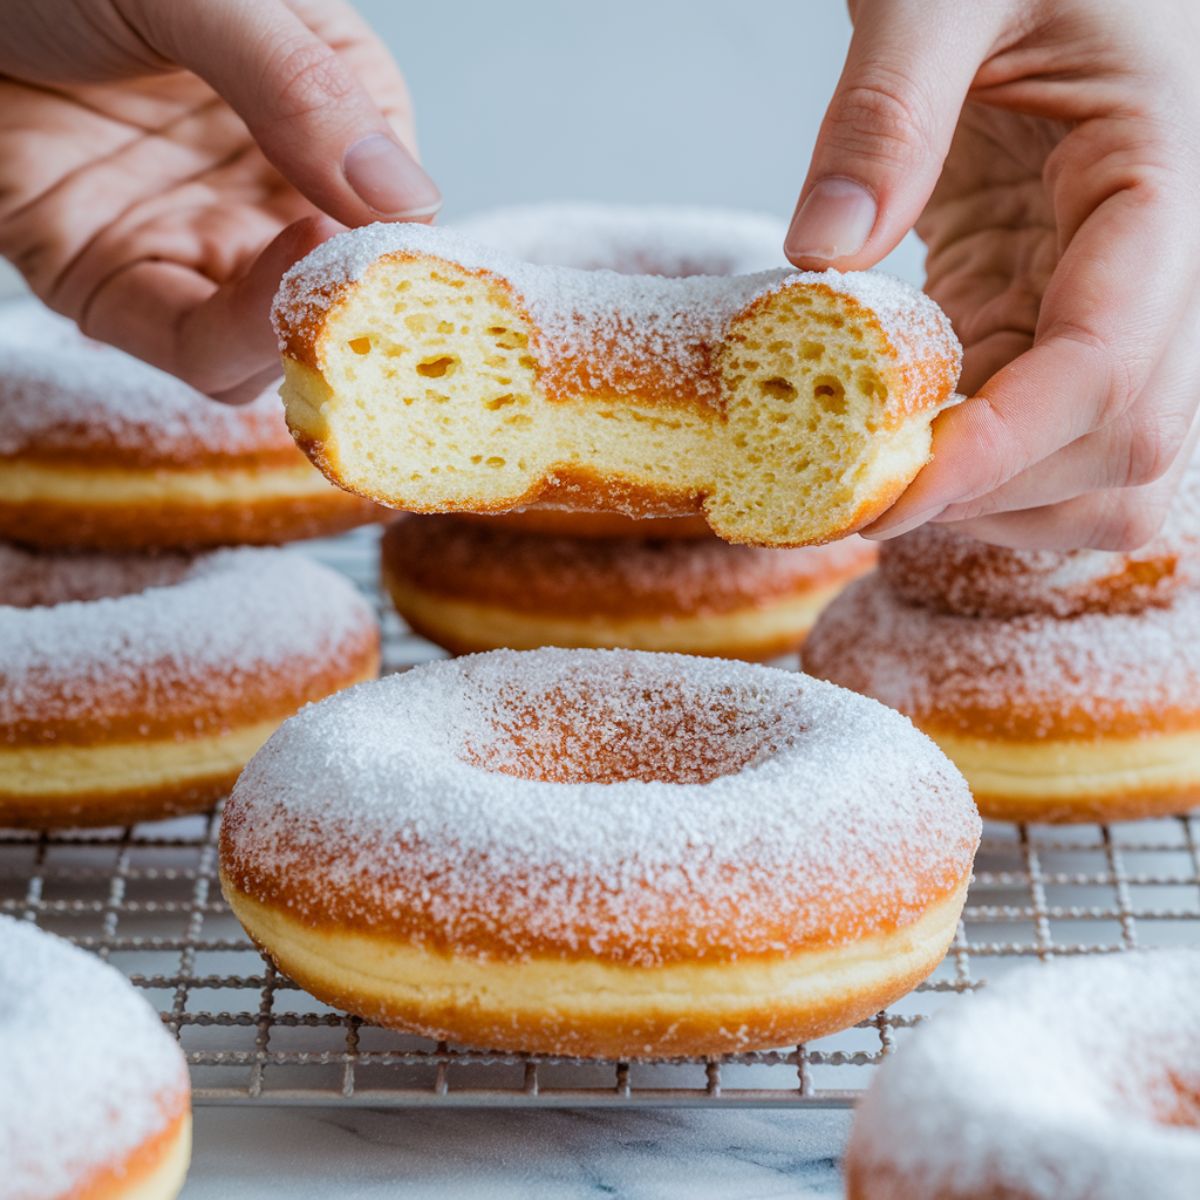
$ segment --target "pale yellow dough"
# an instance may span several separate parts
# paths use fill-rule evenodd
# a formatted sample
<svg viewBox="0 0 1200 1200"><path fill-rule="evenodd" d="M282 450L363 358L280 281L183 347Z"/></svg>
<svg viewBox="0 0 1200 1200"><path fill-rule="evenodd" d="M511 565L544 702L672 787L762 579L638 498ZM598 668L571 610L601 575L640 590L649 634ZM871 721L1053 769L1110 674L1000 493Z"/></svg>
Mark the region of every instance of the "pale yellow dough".
<svg viewBox="0 0 1200 1200"><path fill-rule="evenodd" d="M820 612L844 586L843 582L798 596L732 612L681 617L654 615L621 619L606 619L594 614L558 617L546 614L528 614L429 594L398 580L384 567L385 586L396 599L397 607L425 631L442 634L453 643L489 648L532 649L548 645L589 648L621 647L642 650L735 656L764 646L783 645L796 640L814 624Z"/></svg>
<svg viewBox="0 0 1200 1200"><path fill-rule="evenodd" d="M114 467L62 467L12 460L0 462L0 494L8 504L31 503L86 505L101 509L108 506L180 504L243 505L272 501L326 496L335 488L314 468L305 462L280 467L158 468L137 469Z"/></svg>
<svg viewBox="0 0 1200 1200"><path fill-rule="evenodd" d="M133 1186L116 1193L122 1200L174 1200L183 1188L190 1161L192 1141L192 1118L189 1112L182 1121L178 1135L174 1138L157 1167Z"/></svg>
<svg viewBox="0 0 1200 1200"><path fill-rule="evenodd" d="M1200 730L1097 740L1050 740L1034 742L999 740L965 736L924 729L963 773L975 794L983 796L1002 796L1015 807L1023 797L1029 798L1031 819L1045 808L1039 801L1059 797L1068 800L1081 795L1104 797L1162 791L1180 792L1190 787L1200 789Z"/></svg>
<svg viewBox="0 0 1200 1200"><path fill-rule="evenodd" d="M49 798L61 796L64 803L74 803L81 794L97 795L175 787L236 774L285 718L280 717L214 735L189 738L163 738L80 746L54 743L0 748L0 796Z"/></svg>
<svg viewBox="0 0 1200 1200"><path fill-rule="evenodd" d="M546 1015L582 1024L614 1017L651 1020L663 1014L679 1019L694 1013L715 1024L728 1020L735 1029L748 1007L821 1005L854 993L887 987L890 979L928 976L942 958L955 934L966 892L967 881L908 926L832 949L813 949L765 960L758 958L722 963L674 964L650 968L544 957L518 961L488 960L442 953L382 935L341 928L312 928L281 909L262 904L235 888L223 875L222 886L233 911L250 934L270 951L283 969L341 994L352 993L397 1013L418 1009L471 1009L484 1019L507 1025L517 1016L533 1024Z"/></svg>

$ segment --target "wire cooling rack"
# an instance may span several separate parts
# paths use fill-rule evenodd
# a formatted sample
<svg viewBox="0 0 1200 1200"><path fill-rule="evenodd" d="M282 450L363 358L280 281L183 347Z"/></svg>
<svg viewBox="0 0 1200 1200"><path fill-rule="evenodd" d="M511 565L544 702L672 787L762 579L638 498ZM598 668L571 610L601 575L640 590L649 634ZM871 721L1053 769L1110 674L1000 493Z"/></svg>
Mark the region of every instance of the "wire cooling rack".
<svg viewBox="0 0 1200 1200"><path fill-rule="evenodd" d="M1117 953L1136 947L1200 944L1200 817L1061 829L999 825L987 827L959 934L944 962L913 994L854 1029L804 1045L723 1057L619 1063L491 1053L385 1031L316 1002L258 955L223 902L216 880L217 814L119 829L43 835L0 830L0 911L30 920L87 948L124 971L155 1005L188 1054L197 1103L394 1106L844 1106L852 1103L869 1081L871 1070L918 1021L1018 964L1061 956ZM439 657L440 651L410 634L387 607L376 588L376 531L364 531L310 547L318 557L350 575L379 604L388 670Z"/></svg>

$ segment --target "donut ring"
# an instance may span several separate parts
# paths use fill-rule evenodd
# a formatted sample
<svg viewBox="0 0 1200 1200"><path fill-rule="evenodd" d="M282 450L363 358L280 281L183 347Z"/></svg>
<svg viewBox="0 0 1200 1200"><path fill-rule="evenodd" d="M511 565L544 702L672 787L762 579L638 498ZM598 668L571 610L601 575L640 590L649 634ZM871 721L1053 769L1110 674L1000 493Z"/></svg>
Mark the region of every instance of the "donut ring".
<svg viewBox="0 0 1200 1200"><path fill-rule="evenodd" d="M282 392L292 433L317 465L341 486L396 508L417 512L500 511L542 502L570 508L619 511L635 517L701 515L725 541L792 547L833 540L868 523L891 504L929 458L932 418L951 401L961 353L947 320L932 301L887 276L779 271L740 276L672 278L539 265L518 260L444 230L411 224L380 224L338 235L286 274L273 311L286 374Z"/></svg>
<svg viewBox="0 0 1200 1200"><path fill-rule="evenodd" d="M850 581L873 566L875 547L857 537L820 547L785 550L732 546L710 537L702 541L555 537L466 524L458 517L407 517L390 525L382 541L382 579L399 613L416 632L454 653L554 646L637 649L766 661L797 649L823 607Z"/></svg>
<svg viewBox="0 0 1200 1200"><path fill-rule="evenodd" d="M40 547L119 550L194 549L233 543L263 544L331 534L380 518L379 509L332 486L306 463L288 435L277 396L272 393L242 408L212 402L178 380L112 348L83 337L72 324L31 301L0 307L0 538Z"/></svg>
<svg viewBox="0 0 1200 1200"><path fill-rule="evenodd" d="M851 1200L1127 1200L1193 1200L1200 1171L1200 1010L1194 1001L1200 986L1200 954L1193 950L1140 952L1030 966L959 1002L913 1034L881 1068L857 1111L846 1158L847 1197Z"/></svg>
<svg viewBox="0 0 1200 1200"><path fill-rule="evenodd" d="M483 528L501 529L512 532L584 539L617 539L640 538L693 540L711 539L712 534L706 522L700 517L681 517L635 518L619 513L565 510L544 506L534 506L508 512L485 514L459 513L454 516L459 522L475 524Z"/></svg>
<svg viewBox="0 0 1200 1200"><path fill-rule="evenodd" d="M147 558L35 554L0 545L0 825L31 827L125 823L205 808L226 792L244 764L281 721L306 703L377 673L378 629L369 606L343 577L300 556L269 549L225 550L194 558L176 554Z"/></svg>
<svg viewBox="0 0 1200 1200"><path fill-rule="evenodd" d="M1151 605L1168 604L1179 588L1194 580L1195 538L1188 529L1200 529L1200 515L1188 522L1176 511L1161 535L1135 552L1117 553L1087 550L1067 552L1018 550L988 544L932 523L883 544L879 567L891 591L904 602L949 614L1003 619L1031 615L1067 618L1087 613L1136 613Z"/></svg>
<svg viewBox="0 0 1200 1200"><path fill-rule="evenodd" d="M219 848L223 892L249 934L292 978L321 999L374 1021L434 1037L504 1049L592 1056L713 1053L795 1042L851 1025L910 989L933 970L955 933L981 825L962 780L940 753L896 713L795 673L744 664L622 651L496 652L419 667L311 706L286 723L246 768L225 811ZM330 745L353 745L353 753L330 755Z"/></svg>
<svg viewBox="0 0 1200 1200"><path fill-rule="evenodd" d="M4 1196L19 1200L170 1200L181 1191L191 1153L190 1084L184 1055L155 1012L119 972L96 957L27 923L0 916L0 1053L4 1083L0 1093L0 1160L4 1167Z"/></svg>
<svg viewBox="0 0 1200 1200"><path fill-rule="evenodd" d="M809 673L879 700L905 714L938 743L966 777L984 816L1015 821L1075 822L1132 819L1184 811L1200 799L1200 592L1184 588L1171 602L1134 613L1087 613L1068 619L1033 614L1006 619L950 615L907 604L890 591L885 575L879 573L851 585L827 608L806 640L802 658Z"/></svg>

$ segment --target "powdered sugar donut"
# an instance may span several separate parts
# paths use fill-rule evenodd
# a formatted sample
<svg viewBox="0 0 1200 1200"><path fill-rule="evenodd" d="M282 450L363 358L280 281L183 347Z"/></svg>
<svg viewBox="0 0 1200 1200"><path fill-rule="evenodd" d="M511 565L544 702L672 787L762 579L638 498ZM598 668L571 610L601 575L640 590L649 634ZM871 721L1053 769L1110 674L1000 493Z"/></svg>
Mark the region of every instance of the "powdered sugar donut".
<svg viewBox="0 0 1200 1200"><path fill-rule="evenodd" d="M725 541L793 547L832 540L868 523L894 501L929 458L933 416L951 401L961 355L948 321L932 301L896 280L874 274L800 273L785 268L738 275L637 275L532 262L450 231L412 224L381 224L341 233L294 266L284 278L273 312L286 374L282 391L291 430L316 464L340 485L393 507L416 512L496 512L543 502L570 508L620 511L634 517L701 515ZM650 265L685 270L683 235L649 252L671 261ZM612 237L599 233L600 253L613 255ZM701 256L714 254L711 239L701 244Z"/></svg>
<svg viewBox="0 0 1200 1200"><path fill-rule="evenodd" d="M1056 1200L1194 1200L1200 1178L1200 1030L1200 952L1158 951L1031 966L960 1002L914 1034L880 1070L857 1112L846 1160L848 1200Z"/></svg>
<svg viewBox="0 0 1200 1200"><path fill-rule="evenodd" d="M121 823L206 807L226 791L243 765L280 722L302 705L377 672L378 630L369 606L343 577L299 555L268 549L225 550L194 558L170 554L151 558L35 554L0 545L0 824L38 826Z"/></svg>
<svg viewBox="0 0 1200 1200"><path fill-rule="evenodd" d="M275 392L241 408L216 403L168 375L114 349L83 337L73 324L32 301L0 306L0 537L38 546L105 549L194 548L233 543L270 543L337 532L379 517L376 508L329 485L304 459L289 437Z"/></svg>
<svg viewBox="0 0 1200 1200"><path fill-rule="evenodd" d="M390 525L382 541L382 578L399 613L413 629L456 654L500 648L530 649L545 645L569 647L616 647L763 660L796 650L820 611L847 582L870 569L876 557L872 544L853 537L826 546L778 550L730 545L712 537L702 540L660 540L643 536L600 539L524 533L451 517L407 517Z"/></svg>
<svg viewBox="0 0 1200 1200"><path fill-rule="evenodd" d="M250 935L286 972L321 999L380 1022L431 1036L506 1049L605 1056L715 1052L794 1042L852 1024L913 987L940 961L956 927L981 826L962 779L929 741L883 707L791 672L737 663L625 651L496 652L430 665L343 693L288 720L246 768L225 811L219 852L224 893Z"/></svg>
<svg viewBox="0 0 1200 1200"><path fill-rule="evenodd" d="M9 1200L171 1200L182 1188L190 1156L190 1089L184 1056L151 1007L113 967L30 924L0 916L0 1061L3 1065L3 1084L0 1088L0 1163L3 1167L2 1193Z"/></svg>
<svg viewBox="0 0 1200 1200"><path fill-rule="evenodd" d="M1184 811L1200 798L1200 591L1184 587L1167 603L1151 605L1139 612L1088 612L1065 619L1035 613L1011 618L958 616L914 605L896 596L883 572L850 585L823 613L802 649L805 668L813 674L879 700L905 714L934 739L964 773L985 816L1014 820L1083 821L1122 819Z"/></svg>

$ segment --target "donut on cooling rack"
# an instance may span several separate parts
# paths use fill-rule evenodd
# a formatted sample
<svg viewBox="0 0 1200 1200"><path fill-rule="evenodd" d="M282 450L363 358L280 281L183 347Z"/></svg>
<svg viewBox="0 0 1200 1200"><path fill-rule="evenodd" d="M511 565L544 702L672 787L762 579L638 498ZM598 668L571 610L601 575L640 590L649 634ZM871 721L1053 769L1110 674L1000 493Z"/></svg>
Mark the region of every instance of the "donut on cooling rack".
<svg viewBox="0 0 1200 1200"><path fill-rule="evenodd" d="M792 1043L852 1025L908 991L936 967L955 931L981 826L964 782L940 752L897 713L796 673L739 663L628 651L542 650L493 653L428 665L345 692L287 721L243 772L224 814L219 855L224 895L251 937L288 974L320 999L375 1021L425 1035L508 1050L609 1057L713 1053Z"/></svg>
<svg viewBox="0 0 1200 1200"><path fill-rule="evenodd" d="M379 518L377 508L330 485L299 453L289 436L274 392L240 408L208 400L178 380L112 348L82 337L71 323L30 302L0 306L0 537L40 547L127 550L161 548L192 549L232 543L271 543L334 533Z"/></svg>
<svg viewBox="0 0 1200 1200"><path fill-rule="evenodd" d="M0 825L31 827L125 823L205 808L226 792L244 764L282 720L307 703L377 673L378 629L370 608L342 576L297 554L271 549L230 549L199 556L110 557L97 555L38 554L0 545Z"/></svg>
<svg viewBox="0 0 1200 1200"><path fill-rule="evenodd" d="M1030 966L954 1005L917 1031L878 1072L856 1115L846 1159L848 1200L1060 1200L1195 1200L1200 1173L1200 953L1187 950L1143 952Z"/></svg>
<svg viewBox="0 0 1200 1200"><path fill-rule="evenodd" d="M784 268L751 274L634 275L528 261L449 231L410 224L380 224L336 236L294 267L284 278L273 313L285 363L284 399L291 431L316 464L340 485L396 508L417 512L499 511L541 502L570 508L614 510L638 517L701 514L725 541L793 547L832 540L868 523L891 504L929 458L932 418L952 400L960 350L946 318L928 298L883 275L802 274ZM740 268L737 255L716 258L709 243L692 259L687 224L661 211L641 222L645 253L627 255L627 264L719 271ZM576 222L566 235L586 243L587 222Z"/></svg>
<svg viewBox="0 0 1200 1200"><path fill-rule="evenodd" d="M530 649L545 645L569 647L619 647L764 661L795 650L823 607L851 579L871 568L875 547L856 537L825 546L778 550L730 545L711 537L703 540L550 536L497 528L448 516L407 517L390 525L382 541L382 579L399 613L415 631L456 654L502 648Z"/></svg>
<svg viewBox="0 0 1200 1200"><path fill-rule="evenodd" d="M28 923L0 916L0 1141L1 1193L12 1200L172 1200L183 1186L191 1149L190 1089L184 1056L154 1010L113 967Z"/></svg>
<svg viewBox="0 0 1200 1200"><path fill-rule="evenodd" d="M1060 822L1130 819L1184 811L1200 800L1200 591L1195 582L1196 557L1186 500L1159 540L1135 554L1024 552L983 545L958 534L928 528L884 544L878 574L849 586L823 613L803 647L804 666L810 673L875 698L904 713L933 738L964 773L984 815L1000 819Z"/></svg>

